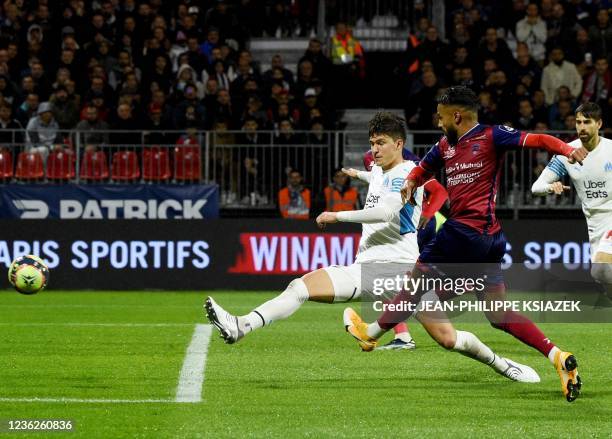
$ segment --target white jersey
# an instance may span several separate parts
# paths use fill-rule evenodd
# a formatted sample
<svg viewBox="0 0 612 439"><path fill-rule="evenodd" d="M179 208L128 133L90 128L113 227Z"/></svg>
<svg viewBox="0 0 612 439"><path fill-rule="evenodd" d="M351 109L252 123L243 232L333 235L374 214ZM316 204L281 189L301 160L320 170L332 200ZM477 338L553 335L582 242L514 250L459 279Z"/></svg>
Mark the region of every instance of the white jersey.
<svg viewBox="0 0 612 439"><path fill-rule="evenodd" d="M582 203L582 209L587 222L592 255L596 253L598 244L604 234L612 230L612 140L600 137L600 143L585 159L582 166L577 163L571 165L566 157L557 155L553 157L546 169L550 170L560 179L568 174L576 191ZM582 146L580 138L568 144L576 149Z"/></svg>
<svg viewBox="0 0 612 439"><path fill-rule="evenodd" d="M419 255L417 239L417 228L421 212L423 190L421 186L417 191L415 198L417 203L414 207L408 203L398 210L389 222L362 224L362 234L355 263L381 262L415 263ZM369 187L364 210L377 207L385 197L394 197L398 200L397 204L401 206L401 196L400 191L406 177L416 165L411 161L405 161L384 173L380 166L373 165L370 175Z"/></svg>

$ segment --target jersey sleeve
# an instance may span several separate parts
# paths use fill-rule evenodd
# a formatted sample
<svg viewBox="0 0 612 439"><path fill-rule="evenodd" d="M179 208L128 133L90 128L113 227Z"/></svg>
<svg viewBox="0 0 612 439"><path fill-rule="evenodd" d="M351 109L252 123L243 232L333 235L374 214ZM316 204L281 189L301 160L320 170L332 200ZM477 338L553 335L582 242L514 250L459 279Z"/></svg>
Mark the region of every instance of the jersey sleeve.
<svg viewBox="0 0 612 439"><path fill-rule="evenodd" d="M432 146L423 159L421 160L420 165L428 171L435 172L440 169L444 166L444 162L441 155L439 145L439 141L436 144Z"/></svg>
<svg viewBox="0 0 612 439"><path fill-rule="evenodd" d="M557 175L559 179L563 178L568 175L568 173L567 169L561 160L556 156L554 156L547 166L546 169L547 169L551 171Z"/></svg>
<svg viewBox="0 0 612 439"><path fill-rule="evenodd" d="M522 147L526 136L527 132L517 130L511 127L503 125L496 125L492 127L492 138L494 146L502 150L508 150Z"/></svg>

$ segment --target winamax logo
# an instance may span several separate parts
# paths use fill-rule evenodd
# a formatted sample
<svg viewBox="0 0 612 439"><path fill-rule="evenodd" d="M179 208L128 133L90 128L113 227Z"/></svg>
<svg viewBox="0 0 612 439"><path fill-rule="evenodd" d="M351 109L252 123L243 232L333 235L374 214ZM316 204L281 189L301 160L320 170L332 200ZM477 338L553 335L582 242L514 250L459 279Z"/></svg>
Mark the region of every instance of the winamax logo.
<svg viewBox="0 0 612 439"><path fill-rule="evenodd" d="M136 199L126 199L120 200L114 199L88 200L84 202L72 199L65 199L59 201L59 219L203 219L202 210L207 203L208 199L186 200L167 199L160 202L155 199L144 200ZM44 219L49 217L50 207L44 200L29 200L17 199L12 201L15 208L21 211L20 219Z"/></svg>

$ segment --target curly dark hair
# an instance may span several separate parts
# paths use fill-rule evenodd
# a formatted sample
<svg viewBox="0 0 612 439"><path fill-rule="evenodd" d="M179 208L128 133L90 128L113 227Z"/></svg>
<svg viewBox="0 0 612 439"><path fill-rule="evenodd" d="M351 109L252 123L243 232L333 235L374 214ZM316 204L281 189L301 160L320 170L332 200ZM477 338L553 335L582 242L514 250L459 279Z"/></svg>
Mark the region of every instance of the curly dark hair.
<svg viewBox="0 0 612 439"><path fill-rule="evenodd" d="M404 143L406 140L406 124L404 118L389 112L377 112L368 124L369 133L369 137L372 137L376 135L388 135L394 140L401 139Z"/></svg>
<svg viewBox="0 0 612 439"><path fill-rule="evenodd" d="M477 112L479 105L479 100L473 90L465 86L451 86L438 99L438 103L442 105L449 105L461 107L467 110Z"/></svg>

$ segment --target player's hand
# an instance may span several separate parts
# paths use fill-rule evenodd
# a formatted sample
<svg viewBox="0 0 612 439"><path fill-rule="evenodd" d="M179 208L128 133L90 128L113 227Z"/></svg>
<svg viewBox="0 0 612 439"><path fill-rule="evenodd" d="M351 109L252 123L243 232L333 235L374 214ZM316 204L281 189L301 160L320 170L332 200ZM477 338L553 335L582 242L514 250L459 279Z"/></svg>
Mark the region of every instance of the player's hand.
<svg viewBox="0 0 612 439"><path fill-rule="evenodd" d="M415 180L408 180L407 178L404 182L400 192L401 194L403 204L409 203L414 206L416 203L414 196L417 188Z"/></svg>
<svg viewBox="0 0 612 439"><path fill-rule="evenodd" d="M568 157L568 162L572 164L576 163L577 161L581 166L583 161L587 156L589 152L585 147L581 147L573 150L571 154Z"/></svg>
<svg viewBox="0 0 612 439"><path fill-rule="evenodd" d="M330 224L338 222L337 216L337 212L323 212L316 218L316 222L319 227L319 228L324 229L326 225L326 224Z"/></svg>
<svg viewBox="0 0 612 439"><path fill-rule="evenodd" d="M342 172L352 178L356 178L358 177L358 173L359 171L353 168L342 168Z"/></svg>
<svg viewBox="0 0 612 439"><path fill-rule="evenodd" d="M552 194L558 195L562 195L565 191L569 191L571 188L568 186L564 185L560 182L556 182L552 183L549 187L548 192Z"/></svg>
<svg viewBox="0 0 612 439"><path fill-rule="evenodd" d="M423 216L421 216L419 220L418 227L419 230L424 228L427 224L432 218L431 216L430 218Z"/></svg>

